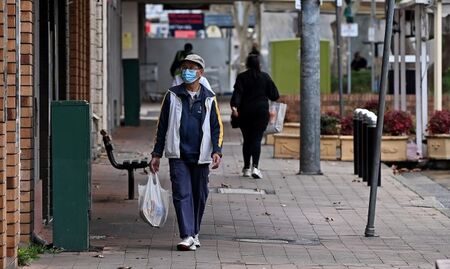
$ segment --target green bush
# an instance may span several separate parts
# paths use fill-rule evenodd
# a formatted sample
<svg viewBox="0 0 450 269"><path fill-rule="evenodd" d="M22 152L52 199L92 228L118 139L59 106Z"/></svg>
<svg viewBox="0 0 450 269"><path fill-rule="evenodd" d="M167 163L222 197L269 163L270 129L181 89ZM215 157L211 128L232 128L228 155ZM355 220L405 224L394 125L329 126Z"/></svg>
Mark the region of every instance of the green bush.
<svg viewBox="0 0 450 269"><path fill-rule="evenodd" d="M371 73L370 69L361 69L363 70L356 71L352 71L351 74L351 93L368 93L372 92L371 81ZM338 77L334 76L332 76L331 81L331 89L333 93L337 93L339 89L338 86ZM343 93L347 93L347 76L343 76Z"/></svg>

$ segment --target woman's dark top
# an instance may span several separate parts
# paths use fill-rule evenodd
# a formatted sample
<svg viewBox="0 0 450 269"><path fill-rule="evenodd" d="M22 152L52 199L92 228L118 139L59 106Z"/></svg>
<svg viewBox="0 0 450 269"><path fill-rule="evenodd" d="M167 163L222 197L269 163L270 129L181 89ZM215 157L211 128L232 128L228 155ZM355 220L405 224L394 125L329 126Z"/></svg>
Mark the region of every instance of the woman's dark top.
<svg viewBox="0 0 450 269"><path fill-rule="evenodd" d="M256 72L252 70L248 70L241 73L237 76L232 97L230 103L231 107L237 107L240 125L259 122L259 123L267 125L269 117L269 107L268 100L276 101L279 97L279 93L277 88L268 74L264 72Z"/></svg>

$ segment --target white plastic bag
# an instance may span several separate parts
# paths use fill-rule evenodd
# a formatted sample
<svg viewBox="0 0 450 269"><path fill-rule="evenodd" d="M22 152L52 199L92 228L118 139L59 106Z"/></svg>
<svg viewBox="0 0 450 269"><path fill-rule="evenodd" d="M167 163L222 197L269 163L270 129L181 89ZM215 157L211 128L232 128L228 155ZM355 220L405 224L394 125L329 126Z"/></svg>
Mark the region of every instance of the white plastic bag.
<svg viewBox="0 0 450 269"><path fill-rule="evenodd" d="M282 132L283 128L284 121L287 105L283 103L274 102L270 102L269 107L269 122L267 127L264 133L266 134L270 134Z"/></svg>
<svg viewBox="0 0 450 269"><path fill-rule="evenodd" d="M147 223L154 227L162 227L164 224L167 218L169 206L169 195L168 191L164 189L160 186L160 182L157 175L158 174L150 173L148 179L147 185L138 185L139 199L138 197L139 210L141 218Z"/></svg>

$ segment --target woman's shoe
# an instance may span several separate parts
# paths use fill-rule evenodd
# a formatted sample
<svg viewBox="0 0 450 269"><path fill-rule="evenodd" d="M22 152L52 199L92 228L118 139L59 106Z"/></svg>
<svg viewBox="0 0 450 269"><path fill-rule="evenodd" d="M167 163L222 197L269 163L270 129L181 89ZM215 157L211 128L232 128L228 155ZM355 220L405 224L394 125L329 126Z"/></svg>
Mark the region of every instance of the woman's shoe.
<svg viewBox="0 0 450 269"><path fill-rule="evenodd" d="M250 177L251 175L251 169L247 168L244 168L242 169L243 177Z"/></svg>
<svg viewBox="0 0 450 269"><path fill-rule="evenodd" d="M251 176L256 179L262 179L263 177L261 172L257 167L253 167L252 171Z"/></svg>

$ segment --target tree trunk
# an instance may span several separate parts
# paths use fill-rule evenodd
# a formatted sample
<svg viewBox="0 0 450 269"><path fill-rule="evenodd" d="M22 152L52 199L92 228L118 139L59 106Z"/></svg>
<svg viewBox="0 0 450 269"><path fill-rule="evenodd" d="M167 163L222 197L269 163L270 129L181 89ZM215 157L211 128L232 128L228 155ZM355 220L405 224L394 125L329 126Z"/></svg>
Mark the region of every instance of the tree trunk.
<svg viewBox="0 0 450 269"><path fill-rule="evenodd" d="M235 2L233 6L233 18L234 24L237 34L240 46L239 64L238 71L239 73L245 69L245 61L250 47L251 41L248 35L249 16L252 4L251 2ZM239 11L243 12L243 18L239 18Z"/></svg>

